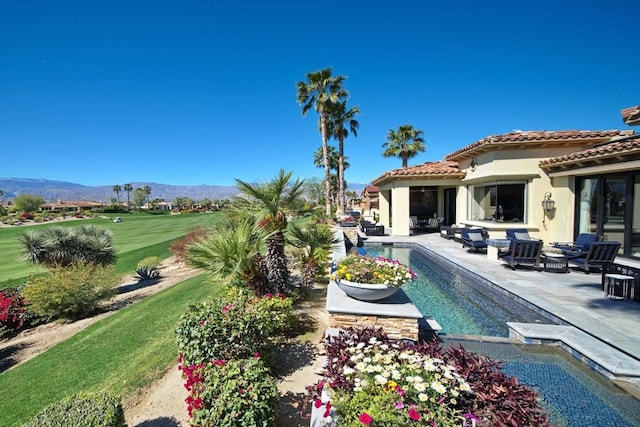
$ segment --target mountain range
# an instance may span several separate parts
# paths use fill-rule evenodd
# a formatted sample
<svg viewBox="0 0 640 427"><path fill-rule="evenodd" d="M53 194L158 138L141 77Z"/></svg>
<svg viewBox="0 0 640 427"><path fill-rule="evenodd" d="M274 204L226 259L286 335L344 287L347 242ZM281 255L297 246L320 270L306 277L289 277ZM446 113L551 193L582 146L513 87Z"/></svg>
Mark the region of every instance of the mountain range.
<svg viewBox="0 0 640 427"><path fill-rule="evenodd" d="M58 200L75 201L102 201L107 203L117 196L113 190L113 185L97 186L87 186L80 184L68 182L43 179L23 178L0 178L0 189L3 193L2 200L10 200L22 194L29 194L41 196L48 202L54 202ZM203 185L172 185L150 182L131 182L133 189L147 186L151 187L151 199L163 199L170 202L177 197L188 197L194 200L201 200L207 198L212 200L221 199L229 199L238 193L237 187L233 186ZM349 190L354 191L359 195L366 184L349 184ZM126 201L128 195L122 190L119 195L120 201Z"/></svg>

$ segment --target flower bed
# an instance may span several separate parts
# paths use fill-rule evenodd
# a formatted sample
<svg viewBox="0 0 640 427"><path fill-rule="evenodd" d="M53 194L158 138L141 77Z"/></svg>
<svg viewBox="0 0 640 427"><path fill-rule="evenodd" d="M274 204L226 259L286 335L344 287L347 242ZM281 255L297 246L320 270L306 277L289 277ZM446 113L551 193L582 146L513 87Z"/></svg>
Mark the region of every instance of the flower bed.
<svg viewBox="0 0 640 427"><path fill-rule="evenodd" d="M321 380L308 388L308 396L314 402L312 425L340 427L408 425L423 426L505 426L540 427L549 425L547 415L538 405L538 396L536 392L500 371L501 363L466 351L461 347L443 350L435 341L428 344L416 344L388 339L382 330L366 328L341 331L337 337L330 337L326 339L327 361Z"/></svg>

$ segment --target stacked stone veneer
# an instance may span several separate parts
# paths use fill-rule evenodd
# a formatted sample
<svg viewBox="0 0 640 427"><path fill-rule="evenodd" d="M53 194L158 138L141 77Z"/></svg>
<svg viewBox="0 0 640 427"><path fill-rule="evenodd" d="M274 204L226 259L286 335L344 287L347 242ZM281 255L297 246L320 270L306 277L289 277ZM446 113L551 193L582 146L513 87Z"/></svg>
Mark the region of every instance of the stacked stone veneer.
<svg viewBox="0 0 640 427"><path fill-rule="evenodd" d="M331 328L342 329L350 327L357 327L372 326L376 328L382 328L390 338L397 339L408 339L417 341L419 332L418 319L412 318L390 317L385 316L367 315L340 313L330 313L329 326Z"/></svg>

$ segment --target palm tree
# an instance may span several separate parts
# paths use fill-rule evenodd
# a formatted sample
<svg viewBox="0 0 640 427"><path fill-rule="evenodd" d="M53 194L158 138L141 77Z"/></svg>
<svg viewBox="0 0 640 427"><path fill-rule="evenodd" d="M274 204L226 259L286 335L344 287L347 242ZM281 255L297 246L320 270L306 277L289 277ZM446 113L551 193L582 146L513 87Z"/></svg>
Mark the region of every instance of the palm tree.
<svg viewBox="0 0 640 427"><path fill-rule="evenodd" d="M119 193L122 191L122 187L119 185L114 185L112 188L112 189L116 194L116 199L119 205L120 202L119 199Z"/></svg>
<svg viewBox="0 0 640 427"><path fill-rule="evenodd" d="M349 136L349 131L345 127L347 123L352 134L357 138L357 130L359 126L359 122L353 118L361 112L355 105L347 110L346 101L330 104L329 113L329 121L328 125L330 133L338 142L338 214L344 213L346 209L345 190L345 182L344 172L346 168L344 152L344 139Z"/></svg>
<svg viewBox="0 0 640 427"><path fill-rule="evenodd" d="M152 191L150 186L146 185L142 187L142 190L146 196L146 202L148 208L149 206L149 200L151 192Z"/></svg>
<svg viewBox="0 0 640 427"><path fill-rule="evenodd" d="M319 115L319 120L324 163L325 181L326 214L329 219L332 215L332 208L330 194L330 167L328 153L328 141L329 137L328 126L328 104L337 102L344 98L348 97L348 93L343 87L344 76L332 76L332 68L328 68L307 74L307 82L299 81L297 84L297 101L302 107L302 115L305 116L308 111L313 107Z"/></svg>
<svg viewBox="0 0 640 427"><path fill-rule="evenodd" d="M259 295L265 294L269 291L265 261L260 252L261 243L266 236L263 228L258 225L254 218L241 218L230 216L223 222L214 226L206 236L190 244L187 249L186 260L191 266L205 269L216 280L222 280L227 283L242 284L242 282Z"/></svg>
<svg viewBox="0 0 640 427"><path fill-rule="evenodd" d="M330 169L332 171L338 171L339 163L339 155L333 146L328 145L327 150L329 159ZM338 191L338 175L331 173L330 176L330 191L329 196L332 202L336 202ZM323 151L321 146L314 153L314 165L319 168L323 168L324 166ZM349 163L345 159L345 168L350 167Z"/></svg>
<svg viewBox="0 0 640 427"><path fill-rule="evenodd" d="M128 205L127 206L127 210L130 210L130 194L133 190L133 186L129 183L125 183L123 187L125 192L127 193L127 201Z"/></svg>
<svg viewBox="0 0 640 427"><path fill-rule="evenodd" d="M313 285L315 279L319 272L324 270L328 263L327 259L329 251L332 247L340 241L335 237L334 233L330 227L324 224L318 224L314 222L304 226L298 225L295 223L290 223L287 231L286 242L299 249L299 257L301 265L302 287L303 292L308 292Z"/></svg>
<svg viewBox="0 0 640 427"><path fill-rule="evenodd" d="M83 225L76 227L63 227L59 226L49 227L39 232L30 230L17 236L24 258L34 264L41 264L47 267L66 267L72 264L83 263L98 265L108 265L116 262L116 254L111 231L105 228L94 225Z"/></svg>
<svg viewBox="0 0 640 427"><path fill-rule="evenodd" d="M405 168L408 166L408 159L414 157L419 153L425 151L423 131L414 129L412 125L407 124L399 126L397 131L389 130L387 134L387 141L381 146L386 149L383 153L383 157L400 157L402 160L402 167Z"/></svg>
<svg viewBox="0 0 640 427"><path fill-rule="evenodd" d="M285 292L290 288L289 277L289 271L286 264L284 231L287 226L287 215L298 211L302 206L304 202L302 198L304 186L304 182L298 179L290 184L292 172L286 172L282 169L271 181L257 184L252 184L236 179L237 187L241 193L237 198L236 211L240 214L250 214L259 219L259 223L268 234L266 241L267 250L266 259L269 284L275 292Z"/></svg>

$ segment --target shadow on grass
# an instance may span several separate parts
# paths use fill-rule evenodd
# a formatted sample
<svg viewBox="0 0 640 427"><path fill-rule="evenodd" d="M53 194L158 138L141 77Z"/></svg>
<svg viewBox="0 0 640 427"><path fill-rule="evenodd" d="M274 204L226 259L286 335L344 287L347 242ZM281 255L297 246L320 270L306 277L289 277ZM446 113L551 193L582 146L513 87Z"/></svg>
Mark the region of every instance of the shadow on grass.
<svg viewBox="0 0 640 427"><path fill-rule="evenodd" d="M161 281L162 277L157 278L144 280L138 281L140 282L124 285L117 287L117 293L122 294L134 291L143 288L155 285Z"/></svg>

